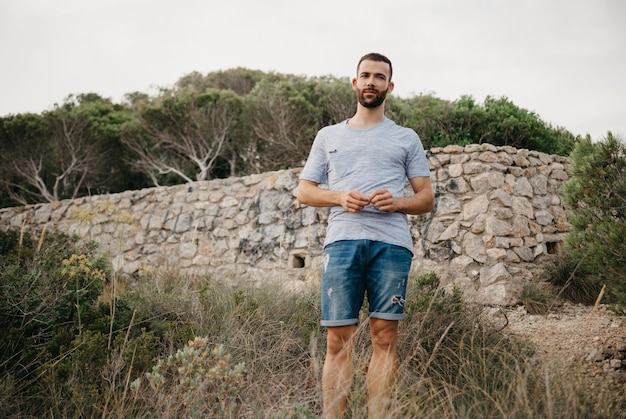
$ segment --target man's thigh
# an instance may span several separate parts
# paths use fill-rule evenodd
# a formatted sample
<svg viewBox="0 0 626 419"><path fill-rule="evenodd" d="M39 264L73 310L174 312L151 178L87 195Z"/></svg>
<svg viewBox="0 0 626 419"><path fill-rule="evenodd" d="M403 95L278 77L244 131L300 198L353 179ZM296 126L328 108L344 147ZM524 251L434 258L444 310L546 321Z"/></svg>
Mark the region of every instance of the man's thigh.
<svg viewBox="0 0 626 419"><path fill-rule="evenodd" d="M403 247L377 242L373 242L371 247L366 286L370 317L388 320L402 320L404 316L404 308L408 277L412 261L412 253Z"/></svg>
<svg viewBox="0 0 626 419"><path fill-rule="evenodd" d="M358 323L359 313L364 300L365 290L365 266L363 262L363 241L355 240L347 240L333 243L325 247L325 256L322 277L322 293L321 297L322 311L321 326L344 326Z"/></svg>

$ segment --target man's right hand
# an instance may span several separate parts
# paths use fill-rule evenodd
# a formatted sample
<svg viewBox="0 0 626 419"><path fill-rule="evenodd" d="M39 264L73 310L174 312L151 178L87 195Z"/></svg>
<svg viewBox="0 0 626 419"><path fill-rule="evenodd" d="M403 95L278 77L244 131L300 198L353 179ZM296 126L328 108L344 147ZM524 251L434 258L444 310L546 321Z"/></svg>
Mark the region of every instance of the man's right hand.
<svg viewBox="0 0 626 419"><path fill-rule="evenodd" d="M297 191L297 199L302 204L317 207L330 207L339 205L345 210L349 212L356 213L360 211L366 206L370 204L370 200L368 196L356 190L344 191L335 191L319 188L319 184L305 179L301 179Z"/></svg>
<svg viewBox="0 0 626 419"><path fill-rule="evenodd" d="M360 212L364 207L370 204L369 197L358 191L353 190L342 193L340 200L340 204L346 211L354 213Z"/></svg>

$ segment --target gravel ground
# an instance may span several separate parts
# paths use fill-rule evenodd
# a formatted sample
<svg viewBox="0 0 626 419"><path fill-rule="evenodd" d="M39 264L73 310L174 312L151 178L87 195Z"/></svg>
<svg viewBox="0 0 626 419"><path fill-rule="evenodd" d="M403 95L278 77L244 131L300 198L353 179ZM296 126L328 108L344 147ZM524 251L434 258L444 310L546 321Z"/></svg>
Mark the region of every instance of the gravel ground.
<svg viewBox="0 0 626 419"><path fill-rule="evenodd" d="M508 323L503 331L511 334L525 337L536 346L538 355L552 362L563 362L565 367L581 367L584 375L589 378L590 391L608 391L615 392L615 397L620 398L626 403L626 316L618 316L604 305L600 305L594 309L593 307L564 303L550 309L549 313L544 315L530 315L524 306L504 310Z"/></svg>

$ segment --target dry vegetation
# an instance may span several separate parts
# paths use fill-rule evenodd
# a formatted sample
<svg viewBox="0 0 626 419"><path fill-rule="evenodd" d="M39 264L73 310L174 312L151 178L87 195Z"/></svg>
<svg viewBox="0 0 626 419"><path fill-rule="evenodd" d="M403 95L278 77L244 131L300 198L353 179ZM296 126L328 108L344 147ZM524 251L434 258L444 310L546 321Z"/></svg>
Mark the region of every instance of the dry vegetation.
<svg viewBox="0 0 626 419"><path fill-rule="evenodd" d="M236 285L236 278L184 277L176 273L147 269L133 278L121 279L111 274L103 260L95 256L93 247L80 247L61 237L34 238L7 235L0 237L4 265L0 275L2 335L1 344L0 416L14 418L47 417L211 417L286 418L318 417L321 412L320 381L325 345L324 329L319 326L319 287L314 283L296 293L282 291L280 284ZM401 323L399 348L401 361L397 389L388 417L451 418L626 418L622 386L600 386L602 375L590 375L588 365L577 362L558 363L545 354L545 341L561 338L563 355L570 345L565 339L575 333L590 336L573 326L559 334L549 327L559 324L555 312L530 317L523 309L508 310L509 324L503 329L494 312L464 303L460 293L443 294L435 274L411 278L406 307L407 319ZM366 417L365 375L370 352L366 320L358 329L354 361L356 374L348 404L348 417ZM540 327L538 319L550 320ZM610 330L621 333L623 325Z"/></svg>

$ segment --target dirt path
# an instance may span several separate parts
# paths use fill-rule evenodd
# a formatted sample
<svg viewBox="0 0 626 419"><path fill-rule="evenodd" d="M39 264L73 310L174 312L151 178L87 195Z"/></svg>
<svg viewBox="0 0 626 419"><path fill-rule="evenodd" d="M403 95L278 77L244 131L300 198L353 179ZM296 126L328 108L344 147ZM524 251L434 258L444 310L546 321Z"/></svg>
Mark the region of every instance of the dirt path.
<svg viewBox="0 0 626 419"><path fill-rule="evenodd" d="M516 335L525 337L536 345L539 355L551 360L563 361L566 366L581 366L586 376L590 378L590 388L596 391L615 391L616 397L622 397L626 403L626 317L617 315L601 305L595 309L591 307L566 303L551 309L548 315L530 315L523 306L505 311L509 323L503 331Z"/></svg>

